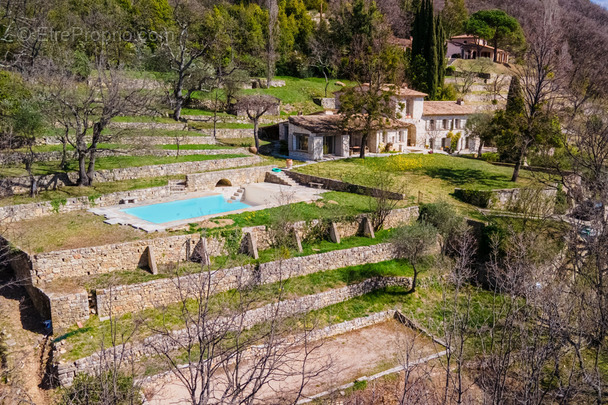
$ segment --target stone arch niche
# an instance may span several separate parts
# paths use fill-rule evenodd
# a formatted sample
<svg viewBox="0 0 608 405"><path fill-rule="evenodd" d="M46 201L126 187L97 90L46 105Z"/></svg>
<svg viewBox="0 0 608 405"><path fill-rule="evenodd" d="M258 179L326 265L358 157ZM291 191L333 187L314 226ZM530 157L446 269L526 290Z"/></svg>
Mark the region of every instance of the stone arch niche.
<svg viewBox="0 0 608 405"><path fill-rule="evenodd" d="M228 187L232 186L232 182L229 179L223 178L216 182L215 188L216 187Z"/></svg>

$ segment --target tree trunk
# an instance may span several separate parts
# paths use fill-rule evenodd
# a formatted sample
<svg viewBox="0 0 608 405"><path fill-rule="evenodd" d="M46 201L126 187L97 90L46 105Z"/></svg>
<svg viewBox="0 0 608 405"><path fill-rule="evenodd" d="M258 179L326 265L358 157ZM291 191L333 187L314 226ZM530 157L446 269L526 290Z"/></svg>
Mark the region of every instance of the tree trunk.
<svg viewBox="0 0 608 405"><path fill-rule="evenodd" d="M482 140L480 138L480 142L478 150L478 159L481 159L482 157L482 149L484 144Z"/></svg>
<svg viewBox="0 0 608 405"><path fill-rule="evenodd" d="M520 155L515 165L511 181L515 183L518 179L520 170L526 156L527 147L523 146L521 150Z"/></svg>
<svg viewBox="0 0 608 405"><path fill-rule="evenodd" d="M86 152L79 150L78 151L78 161L79 167L78 174L79 172L78 185L81 186L88 186L90 185L89 178L87 175L86 164Z"/></svg>
<svg viewBox="0 0 608 405"><path fill-rule="evenodd" d="M415 292L416 289L418 272L414 263L412 263L413 275L412 280L412 284L411 288L409 292L411 293Z"/></svg>
<svg viewBox="0 0 608 405"><path fill-rule="evenodd" d="M174 89L175 106L173 115L175 120L179 121L181 117L181 109L182 111L184 101L183 96L183 88L184 72L180 70L178 73L179 77Z"/></svg>
<svg viewBox="0 0 608 405"><path fill-rule="evenodd" d="M325 81L325 86L324 90L325 98L327 98L327 94L329 83L328 75L327 74L325 70L326 69L322 69L323 75L324 73Z"/></svg>
<svg viewBox="0 0 608 405"><path fill-rule="evenodd" d="M256 154L259 154L259 145L258 126L258 118L257 118L255 119L254 120L254 137L256 152Z"/></svg>
<svg viewBox="0 0 608 405"><path fill-rule="evenodd" d="M361 159L364 159L366 154L365 150L367 142L368 134L367 132L363 134L361 143L360 156Z"/></svg>

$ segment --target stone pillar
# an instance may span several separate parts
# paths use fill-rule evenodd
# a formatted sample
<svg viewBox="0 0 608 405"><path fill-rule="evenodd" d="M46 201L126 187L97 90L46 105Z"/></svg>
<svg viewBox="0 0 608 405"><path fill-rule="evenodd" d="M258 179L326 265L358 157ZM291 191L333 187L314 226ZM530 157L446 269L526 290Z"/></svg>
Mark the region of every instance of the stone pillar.
<svg viewBox="0 0 608 405"><path fill-rule="evenodd" d="M208 252L207 241L205 237L201 237L201 238L198 245L197 246L197 252L203 266L208 266L211 264L210 259L209 253Z"/></svg>
<svg viewBox="0 0 608 405"><path fill-rule="evenodd" d="M191 256L191 243L192 239L190 238L186 241L185 246L185 260L188 261L190 260Z"/></svg>
<svg viewBox="0 0 608 405"><path fill-rule="evenodd" d="M338 245L341 241L339 232L337 226L335 222L331 222L330 231L330 240L335 243L338 243Z"/></svg>
<svg viewBox="0 0 608 405"><path fill-rule="evenodd" d="M252 257L255 259L259 258L256 239L252 232L247 232L245 236L246 240L247 253Z"/></svg>
<svg viewBox="0 0 608 405"><path fill-rule="evenodd" d="M303 249L300 236L297 231L294 228L293 233L296 246L296 247L299 253L303 253Z"/></svg>
<svg viewBox="0 0 608 405"><path fill-rule="evenodd" d="M158 271L155 259L154 250L153 246L148 246L147 249L147 254L148 266L152 274L154 275L158 274Z"/></svg>
<svg viewBox="0 0 608 405"><path fill-rule="evenodd" d="M366 215L365 217L363 217L362 225L363 229L363 235L370 238L374 239L375 235L373 227L370 220Z"/></svg>

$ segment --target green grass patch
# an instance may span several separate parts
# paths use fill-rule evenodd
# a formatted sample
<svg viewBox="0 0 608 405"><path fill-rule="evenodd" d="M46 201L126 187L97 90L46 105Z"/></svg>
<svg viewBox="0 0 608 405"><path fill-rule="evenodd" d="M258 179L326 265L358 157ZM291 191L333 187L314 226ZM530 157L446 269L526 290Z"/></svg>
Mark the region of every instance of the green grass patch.
<svg viewBox="0 0 608 405"><path fill-rule="evenodd" d="M183 144L185 145L180 145L179 150L210 150L227 149L231 149L236 147L229 145L207 144ZM156 148L166 150L177 150L177 144L168 144L166 145L158 145Z"/></svg>
<svg viewBox="0 0 608 405"><path fill-rule="evenodd" d="M253 131L254 125L249 123L229 123L219 122L215 124L217 129L252 129L252 137L253 135ZM213 122L200 122L192 121L188 123L190 127L197 130L209 130L214 128Z"/></svg>
<svg viewBox="0 0 608 405"><path fill-rule="evenodd" d="M325 81L323 78L299 78L287 77L276 77L276 79L285 80L286 84L284 87L275 87L267 89L246 89L241 91L242 95L257 94L267 94L281 99L283 105L290 105L289 109L294 112L301 111L306 114L316 111L322 110L322 108L313 102L313 98L324 97ZM329 83L327 97L333 97L333 92L343 89L342 87L335 84L337 80L333 79ZM203 100L212 97L211 93L197 92L192 97ZM347 85L352 84L349 80L339 80ZM219 96L224 98L224 93Z"/></svg>
<svg viewBox="0 0 608 405"><path fill-rule="evenodd" d="M159 123L176 124L180 124L180 122L168 117L143 116L117 116L111 121L116 122L139 123Z"/></svg>
<svg viewBox="0 0 608 405"><path fill-rule="evenodd" d="M538 173L521 172L520 179L517 183L510 182L513 168L497 166L483 161L449 156L441 154L409 154L384 157L353 158L322 163L300 167L294 170L304 173L373 187L377 183L378 173L386 173L395 176L397 192L403 189L415 200L421 199L421 202L431 202L443 199L461 206L464 204L453 197L455 188L465 188L479 190L485 190L520 187L534 183L538 177Z"/></svg>

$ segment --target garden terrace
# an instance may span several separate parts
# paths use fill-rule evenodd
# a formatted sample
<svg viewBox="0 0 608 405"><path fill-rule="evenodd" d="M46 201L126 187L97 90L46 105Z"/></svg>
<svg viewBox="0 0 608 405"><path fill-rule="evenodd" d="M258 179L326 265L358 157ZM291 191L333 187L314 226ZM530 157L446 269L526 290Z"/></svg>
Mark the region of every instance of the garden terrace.
<svg viewBox="0 0 608 405"><path fill-rule="evenodd" d="M282 300L290 300L334 290L351 285L355 285L375 277L408 277L412 275L412 268L403 260L393 260L384 262L344 268L315 273L300 277L290 278L281 282L258 286L249 291L240 293L248 295L247 301L252 303L251 309L260 308L275 301L277 296L277 288L281 290ZM174 330L184 328L184 323L181 317L181 302L161 308L151 308L137 313L123 315L117 319L117 325L121 332L135 332L135 342L153 334L155 327L168 327ZM61 341L65 341L67 353L61 360L73 360L93 354L100 346L101 340L105 341L107 348L111 338L108 333L111 321L101 321L94 315L80 328L76 327L55 339L55 343ZM214 315L226 314L237 306L239 297L234 289L216 294L209 298L209 306ZM381 304L368 309L360 308L351 319L392 308ZM341 315L325 318L322 326L347 320ZM195 300L187 300L186 304L191 309L197 308ZM396 291L403 298L404 289L400 287L390 287ZM145 321L143 327L135 328L140 319Z"/></svg>
<svg viewBox="0 0 608 405"><path fill-rule="evenodd" d="M201 263L191 262L171 263L158 266L158 274L151 274L149 270L144 268L139 268L129 271L116 271L109 273L69 278L58 278L44 288L50 288L55 292L67 292L84 287L90 292L116 286L137 284L155 280L199 273L203 271L211 271L242 266L266 263L276 260L286 260L291 258L304 257L335 251L344 251L349 248L375 246L390 241L391 229L377 231L374 239L362 236L343 237L340 244L326 240L302 241L302 253L294 248L272 248L260 250L258 259L254 259L250 256L242 253L210 257L211 265L201 268Z"/></svg>
<svg viewBox="0 0 608 405"><path fill-rule="evenodd" d="M316 176L341 180L347 182L367 186L376 186L378 173L385 173L394 175L396 192L405 187L405 192L413 198L427 202L443 200L462 206L462 202L453 197L455 188L468 188L478 190L503 189L520 187L526 185L534 184L539 174L522 172L517 183L511 182L512 169L493 165L483 161L449 156L441 154L404 154L387 157L368 157L364 159L353 158L320 163L296 168L293 171Z"/></svg>
<svg viewBox="0 0 608 405"><path fill-rule="evenodd" d="M8 223L4 234L13 244L30 253L38 253L110 244L175 235L200 232L207 227L217 227L220 223L227 224L219 228L245 227L271 224L278 216L289 215L290 221L310 221L315 219L349 217L370 211L372 202L370 197L338 192L322 193L322 199L314 203L298 203L280 207L229 215L198 224L194 223L190 227L183 230L150 234L125 225L111 225L104 223L104 218L86 211L81 211L59 214L23 221Z"/></svg>

